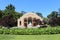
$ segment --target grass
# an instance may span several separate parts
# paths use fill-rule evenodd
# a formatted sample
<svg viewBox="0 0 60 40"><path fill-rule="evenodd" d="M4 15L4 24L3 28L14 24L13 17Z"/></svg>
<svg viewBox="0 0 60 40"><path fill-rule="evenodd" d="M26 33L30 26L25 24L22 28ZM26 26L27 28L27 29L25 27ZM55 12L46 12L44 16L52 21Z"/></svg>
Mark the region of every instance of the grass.
<svg viewBox="0 0 60 40"><path fill-rule="evenodd" d="M48 35L1 35L0 33L0 40L60 40L60 34Z"/></svg>

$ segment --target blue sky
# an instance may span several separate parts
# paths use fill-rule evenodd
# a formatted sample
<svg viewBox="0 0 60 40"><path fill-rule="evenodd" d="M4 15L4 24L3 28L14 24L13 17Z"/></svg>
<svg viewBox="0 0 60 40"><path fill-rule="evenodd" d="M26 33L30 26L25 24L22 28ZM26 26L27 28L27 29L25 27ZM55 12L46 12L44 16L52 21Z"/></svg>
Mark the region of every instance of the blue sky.
<svg viewBox="0 0 60 40"><path fill-rule="evenodd" d="M3 10L4 10L7 5L9 4L13 4L15 6L16 10L16 11L21 12L21 11L32 12L32 11L37 12L41 12L44 17L48 17L46 16L51 13L53 11L58 11L58 8L60 8L60 0L0 0L0 9Z"/></svg>

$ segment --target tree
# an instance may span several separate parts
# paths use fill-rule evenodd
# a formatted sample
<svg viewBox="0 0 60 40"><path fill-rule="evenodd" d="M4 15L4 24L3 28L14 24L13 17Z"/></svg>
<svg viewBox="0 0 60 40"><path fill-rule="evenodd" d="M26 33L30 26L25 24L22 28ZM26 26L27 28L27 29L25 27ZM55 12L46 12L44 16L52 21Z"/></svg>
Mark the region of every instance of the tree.
<svg viewBox="0 0 60 40"><path fill-rule="evenodd" d="M16 22L17 24L17 19L21 17L23 14L15 11L15 7L11 4L7 6L6 5L6 9L2 11L0 11L0 17L2 17L2 19L0 19L0 25L7 27L17 26ZM3 13L3 17L2 15Z"/></svg>
<svg viewBox="0 0 60 40"><path fill-rule="evenodd" d="M1 19L3 15L3 11L1 9L0 11L0 19Z"/></svg>
<svg viewBox="0 0 60 40"><path fill-rule="evenodd" d="M16 11L14 15L13 13L13 16L15 20L16 22L18 18L19 18L24 14L17 12Z"/></svg>
<svg viewBox="0 0 60 40"><path fill-rule="evenodd" d="M51 11L53 12L46 17L51 18L57 18L58 16L58 12L54 11Z"/></svg>
<svg viewBox="0 0 60 40"><path fill-rule="evenodd" d="M48 18L43 18L43 20L44 24L48 24Z"/></svg>
<svg viewBox="0 0 60 40"><path fill-rule="evenodd" d="M60 16L60 9L59 7L58 16L59 18Z"/></svg>
<svg viewBox="0 0 60 40"><path fill-rule="evenodd" d="M7 15L14 14L15 12L15 7L11 4L5 7L7 8L4 10L6 16Z"/></svg>
<svg viewBox="0 0 60 40"><path fill-rule="evenodd" d="M48 25L55 26L60 26L60 17L56 17L58 18L50 18L48 23L50 24Z"/></svg>
<svg viewBox="0 0 60 40"><path fill-rule="evenodd" d="M58 16L58 12L54 11L46 17L51 18L56 18Z"/></svg>
<svg viewBox="0 0 60 40"><path fill-rule="evenodd" d="M6 5L6 10L11 11L15 11L15 7L11 4L7 6Z"/></svg>
<svg viewBox="0 0 60 40"><path fill-rule="evenodd" d="M42 14L38 12L36 12L37 15L43 18Z"/></svg>
<svg viewBox="0 0 60 40"><path fill-rule="evenodd" d="M48 24L52 26L56 26L60 25L60 21L59 23L60 17L57 16L59 15L58 12L54 11L52 11L52 13L47 16L49 19Z"/></svg>
<svg viewBox="0 0 60 40"><path fill-rule="evenodd" d="M16 21L18 21L16 20L24 14L22 14L20 13L15 11L15 7L11 4L5 7L7 8L4 10L5 16L8 15L12 15L15 20Z"/></svg>
<svg viewBox="0 0 60 40"><path fill-rule="evenodd" d="M21 11L21 14L25 14L26 12L25 11Z"/></svg>
<svg viewBox="0 0 60 40"><path fill-rule="evenodd" d="M11 27L15 26L15 21L12 15L8 15L4 17L0 20L0 25L3 26L10 28Z"/></svg>

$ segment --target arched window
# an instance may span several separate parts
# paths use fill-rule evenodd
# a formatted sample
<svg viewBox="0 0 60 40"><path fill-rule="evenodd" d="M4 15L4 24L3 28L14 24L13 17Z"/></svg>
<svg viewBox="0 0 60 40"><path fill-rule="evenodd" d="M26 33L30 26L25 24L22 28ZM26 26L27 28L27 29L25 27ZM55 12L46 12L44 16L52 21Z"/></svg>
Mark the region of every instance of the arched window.
<svg viewBox="0 0 60 40"><path fill-rule="evenodd" d="M32 18L30 16L28 19L28 24L31 23L32 23Z"/></svg>
<svg viewBox="0 0 60 40"><path fill-rule="evenodd" d="M33 23L33 26L36 26L36 23Z"/></svg>
<svg viewBox="0 0 60 40"><path fill-rule="evenodd" d="M36 22L36 18L33 18L33 22Z"/></svg>
<svg viewBox="0 0 60 40"><path fill-rule="evenodd" d="M27 23L24 23L24 26L27 27Z"/></svg>
<svg viewBox="0 0 60 40"><path fill-rule="evenodd" d="M21 26L21 22L20 20L20 24Z"/></svg>
<svg viewBox="0 0 60 40"><path fill-rule="evenodd" d="M27 18L24 18L24 22L27 22Z"/></svg>

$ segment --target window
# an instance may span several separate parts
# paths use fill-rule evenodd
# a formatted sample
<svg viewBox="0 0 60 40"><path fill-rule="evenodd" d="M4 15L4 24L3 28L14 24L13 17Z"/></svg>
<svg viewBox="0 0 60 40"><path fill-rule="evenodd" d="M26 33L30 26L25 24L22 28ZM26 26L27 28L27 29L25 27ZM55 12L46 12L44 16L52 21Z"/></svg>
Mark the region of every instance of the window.
<svg viewBox="0 0 60 40"><path fill-rule="evenodd" d="M33 26L36 26L36 23L33 23Z"/></svg>
<svg viewBox="0 0 60 40"><path fill-rule="evenodd" d="M21 26L21 22L20 20L20 24Z"/></svg>
<svg viewBox="0 0 60 40"><path fill-rule="evenodd" d="M36 18L33 18L33 22L36 22Z"/></svg>
<svg viewBox="0 0 60 40"><path fill-rule="evenodd" d="M27 18L24 18L24 22L27 22Z"/></svg>
<svg viewBox="0 0 60 40"><path fill-rule="evenodd" d="M42 25L42 23L43 22L39 21L39 25Z"/></svg>
<svg viewBox="0 0 60 40"><path fill-rule="evenodd" d="M31 23L32 23L32 18L30 16L28 19L28 24Z"/></svg>
<svg viewBox="0 0 60 40"><path fill-rule="evenodd" d="M27 23L24 23L24 26L27 27Z"/></svg>

